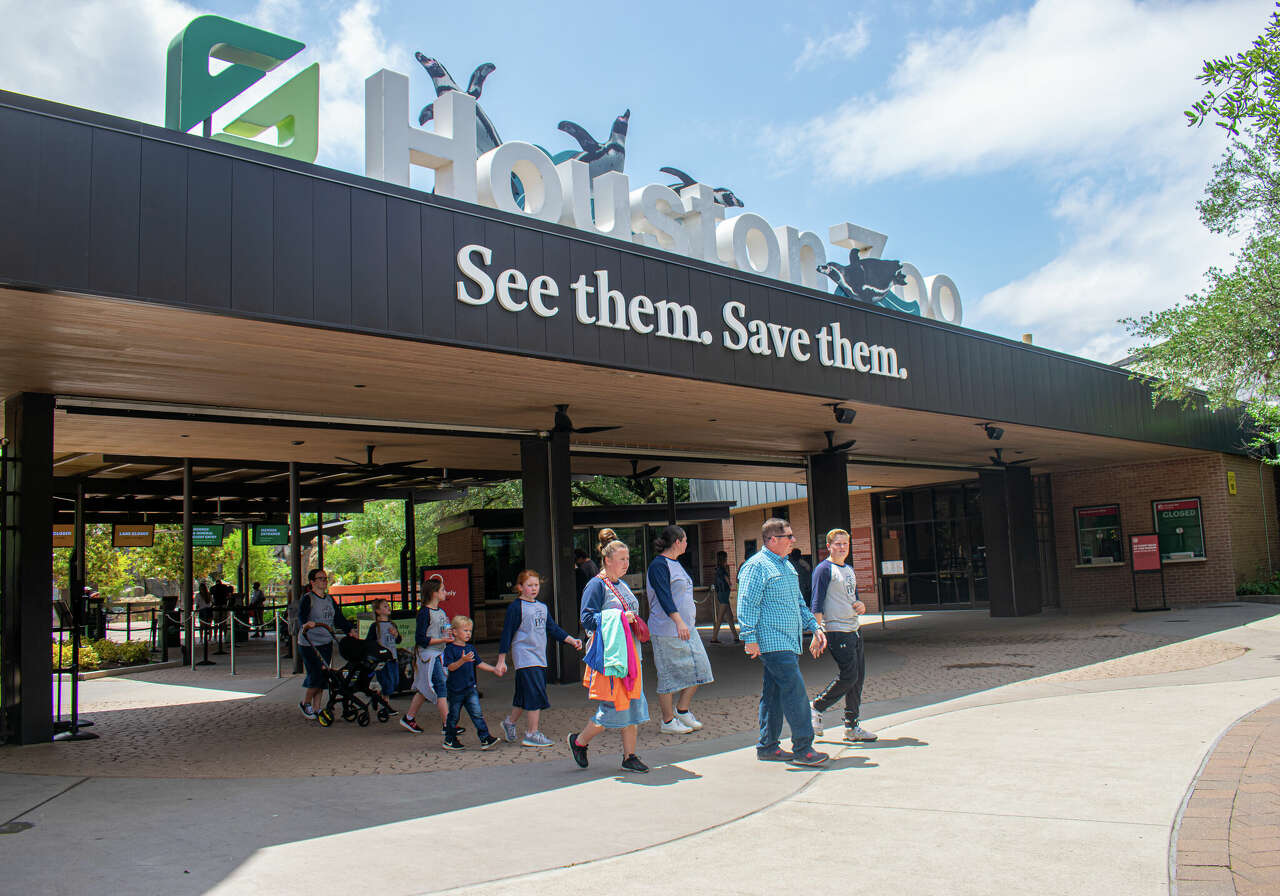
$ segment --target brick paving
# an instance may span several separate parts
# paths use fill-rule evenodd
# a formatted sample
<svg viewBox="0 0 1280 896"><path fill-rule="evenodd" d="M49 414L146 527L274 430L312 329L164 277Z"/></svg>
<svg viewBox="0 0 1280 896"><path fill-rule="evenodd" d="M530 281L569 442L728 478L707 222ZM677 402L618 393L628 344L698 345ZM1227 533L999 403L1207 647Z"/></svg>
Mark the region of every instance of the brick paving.
<svg viewBox="0 0 1280 896"><path fill-rule="evenodd" d="M1244 717L1223 735L1197 778L1176 832L1176 891L1179 896L1274 896L1280 892L1280 699Z"/></svg>
<svg viewBox="0 0 1280 896"><path fill-rule="evenodd" d="M537 749L504 743L487 752L476 750L473 730L462 738L474 748L462 753L444 753L438 727L424 723L425 735L411 735L393 721L364 728L338 721L327 730L303 719L295 704L302 694L298 676L275 680L271 643L257 642L239 651L239 675L231 678L226 655L214 667L166 669L127 680L99 680L82 684L82 712L92 717L100 740L70 744L50 744L0 751L0 772L117 777L277 778L322 775L400 774L561 759L559 747ZM875 620L865 627L869 672L863 698L867 703L940 694L972 693L1023 680L1071 680L1113 678L1204 667L1239 656L1245 648L1213 637L1178 640L1125 629L1133 615L1119 613L1091 616L1044 616L1015 620L992 620L984 614L951 617L942 630L931 619L913 624L893 623L885 630ZM728 644L709 649L718 681L699 692L693 708L706 727L693 735L661 735L656 730L657 700L649 694L652 723L641 732L641 750L753 732L759 691L759 667ZM544 711L541 728L557 745L586 719L587 708L581 686L551 687L552 709ZM496 733L509 704L511 683L483 676L485 718ZM815 662L806 657L801 664L812 693L826 683L835 668L826 657ZM597 748L603 755L617 750L616 736L605 735ZM839 710L831 710L827 724L838 726ZM646 680L651 692L653 670L646 659ZM403 710L407 696L392 701ZM480 645L482 655L492 652L491 645Z"/></svg>

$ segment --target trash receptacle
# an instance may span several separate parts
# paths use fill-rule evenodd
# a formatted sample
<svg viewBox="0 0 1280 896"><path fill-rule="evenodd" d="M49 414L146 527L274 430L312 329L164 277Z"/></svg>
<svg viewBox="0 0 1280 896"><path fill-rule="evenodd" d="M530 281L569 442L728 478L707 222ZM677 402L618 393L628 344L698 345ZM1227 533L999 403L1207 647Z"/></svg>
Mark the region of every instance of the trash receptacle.
<svg viewBox="0 0 1280 896"><path fill-rule="evenodd" d="M178 648L181 643L181 622L178 610L179 597L168 595L161 597L161 607L162 615L161 622L160 647L163 661L167 661L169 648Z"/></svg>

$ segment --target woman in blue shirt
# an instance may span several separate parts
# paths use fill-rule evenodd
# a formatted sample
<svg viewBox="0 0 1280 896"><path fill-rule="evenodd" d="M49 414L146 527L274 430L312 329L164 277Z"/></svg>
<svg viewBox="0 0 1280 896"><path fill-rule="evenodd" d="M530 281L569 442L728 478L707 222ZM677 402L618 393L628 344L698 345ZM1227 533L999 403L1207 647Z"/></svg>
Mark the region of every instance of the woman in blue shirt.
<svg viewBox="0 0 1280 896"><path fill-rule="evenodd" d="M687 550L688 536L680 526L666 526L653 544L657 553L647 570L648 588L651 599L648 621L657 677L657 689L662 716L661 733L687 734L704 726L691 712L691 701L698 687L714 680L702 640L693 634L692 626L696 626L696 605L694 600L692 579L677 559Z"/></svg>

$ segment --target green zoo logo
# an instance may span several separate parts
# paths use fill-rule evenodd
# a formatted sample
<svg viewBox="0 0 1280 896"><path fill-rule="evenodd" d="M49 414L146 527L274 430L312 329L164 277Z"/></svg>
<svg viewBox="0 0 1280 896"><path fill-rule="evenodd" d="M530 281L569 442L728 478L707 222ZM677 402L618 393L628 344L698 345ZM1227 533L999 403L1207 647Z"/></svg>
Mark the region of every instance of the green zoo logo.
<svg viewBox="0 0 1280 896"><path fill-rule="evenodd" d="M165 127L185 132L210 119L214 113L306 47L300 42L217 16L207 15L195 18L170 43L167 56L165 111ZM313 63L228 124L223 132L211 135L213 139L310 163L315 161L318 153L319 64ZM277 140L274 144L255 139L270 128L276 128ZM214 75L209 71L209 59L217 59L230 64Z"/></svg>

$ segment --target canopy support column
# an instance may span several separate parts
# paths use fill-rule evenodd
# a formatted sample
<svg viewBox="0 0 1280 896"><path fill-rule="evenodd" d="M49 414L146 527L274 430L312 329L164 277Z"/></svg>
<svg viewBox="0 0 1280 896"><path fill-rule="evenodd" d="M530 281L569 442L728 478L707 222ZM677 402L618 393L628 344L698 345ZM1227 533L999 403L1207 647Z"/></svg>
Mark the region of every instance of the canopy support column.
<svg viewBox="0 0 1280 896"><path fill-rule="evenodd" d="M52 640L52 536L54 396L40 393L22 393L5 399L6 477L0 497L6 502L3 532L3 605L0 609L0 672L3 696L3 728L11 741L23 744L49 742L53 737ZM71 595L73 601L83 599L83 595Z"/></svg>
<svg viewBox="0 0 1280 896"><path fill-rule="evenodd" d="M526 566L539 571L542 576L541 598L548 604L551 616L569 633L579 631L579 596L576 592L573 557L572 503L568 433L553 432L547 438L522 439L521 446ZM548 647L549 676L553 682L568 683L581 677L578 655L571 647L553 642Z"/></svg>
<svg viewBox="0 0 1280 896"><path fill-rule="evenodd" d="M813 564L825 558L825 536L828 531L839 528L848 531L851 523L847 461L843 453L809 455L806 460L806 475Z"/></svg>

